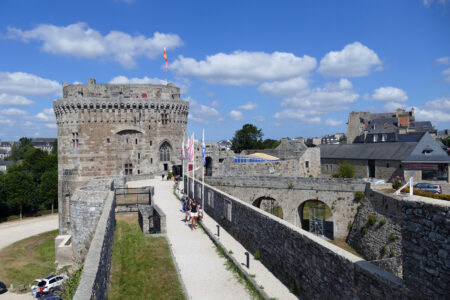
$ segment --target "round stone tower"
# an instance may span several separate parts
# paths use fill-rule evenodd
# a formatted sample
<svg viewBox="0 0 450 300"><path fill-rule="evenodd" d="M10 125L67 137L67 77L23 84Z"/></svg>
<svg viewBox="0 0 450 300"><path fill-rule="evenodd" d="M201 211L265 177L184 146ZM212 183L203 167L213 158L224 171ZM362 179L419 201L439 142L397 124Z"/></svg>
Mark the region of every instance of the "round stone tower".
<svg viewBox="0 0 450 300"><path fill-rule="evenodd" d="M155 174L160 175L162 171L170 171L174 165L181 165L180 155L182 139L186 129L188 119L189 103L180 99L180 89L171 83L164 85L138 84L96 84L95 79L89 79L89 84L63 85L63 99L55 100L53 105L58 127L58 197L60 234L70 233L69 201L75 189L86 184L92 177L101 176L132 175L139 174Z"/></svg>

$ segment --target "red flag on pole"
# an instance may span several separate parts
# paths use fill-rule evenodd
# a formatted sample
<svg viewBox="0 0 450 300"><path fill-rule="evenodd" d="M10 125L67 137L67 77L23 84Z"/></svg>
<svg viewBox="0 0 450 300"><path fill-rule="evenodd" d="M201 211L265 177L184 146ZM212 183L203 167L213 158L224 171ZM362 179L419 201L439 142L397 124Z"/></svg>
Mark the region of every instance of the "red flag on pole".
<svg viewBox="0 0 450 300"><path fill-rule="evenodd" d="M165 47L164 50L163 56L165 60L166 71L167 69L168 71L168 63L166 49Z"/></svg>

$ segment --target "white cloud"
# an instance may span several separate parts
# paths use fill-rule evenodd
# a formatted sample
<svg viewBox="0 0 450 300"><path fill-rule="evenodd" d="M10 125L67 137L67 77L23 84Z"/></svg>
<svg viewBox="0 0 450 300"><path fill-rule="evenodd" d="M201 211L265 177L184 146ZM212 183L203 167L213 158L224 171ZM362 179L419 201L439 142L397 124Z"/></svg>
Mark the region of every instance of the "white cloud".
<svg viewBox="0 0 450 300"><path fill-rule="evenodd" d="M283 106L300 107L306 109L310 109L325 112L346 109L348 104L354 103L360 95L354 92L352 83L346 79L342 79L338 82L327 82L323 88L316 88L311 90L307 90L295 96L286 98L282 103Z"/></svg>
<svg viewBox="0 0 450 300"><path fill-rule="evenodd" d="M217 100L215 100L209 103L209 105L213 107L216 107L220 105L220 102Z"/></svg>
<svg viewBox="0 0 450 300"><path fill-rule="evenodd" d="M31 40L43 41L42 50L49 53L63 55L87 58L91 59L101 57L111 58L127 68L134 67L136 58L143 56L154 58L162 55L164 46L169 50L181 46L183 42L178 35L155 32L152 37L146 37L143 35L132 36L126 33L118 31L110 31L107 35L103 35L99 32L93 29L89 28L87 24L81 22L65 26L58 26L47 24L43 24L39 25L32 30L24 31L20 29L9 27L8 32L10 38L16 38L28 42Z"/></svg>
<svg viewBox="0 0 450 300"><path fill-rule="evenodd" d="M396 111L398 108L405 109L407 108L405 104L400 102L387 102L383 105L382 110L385 112L389 112Z"/></svg>
<svg viewBox="0 0 450 300"><path fill-rule="evenodd" d="M426 102L422 108L415 108L415 112L416 120L421 121L430 121L433 123L444 123L448 125L450 122L450 96L441 98Z"/></svg>
<svg viewBox="0 0 450 300"><path fill-rule="evenodd" d="M308 88L308 82L305 78L301 77L296 77L283 81L265 82L258 87L258 91L263 94L266 94L280 97L283 96L289 96Z"/></svg>
<svg viewBox="0 0 450 300"><path fill-rule="evenodd" d="M12 95L4 93L0 94L0 106L30 106L34 104L34 102L22 96L16 95Z"/></svg>
<svg viewBox="0 0 450 300"><path fill-rule="evenodd" d="M56 81L39 77L35 75L27 73L19 72L10 73L8 72L0 72L0 93L4 93L13 95L30 96L40 96L52 94L57 95L61 95L62 91L61 85Z"/></svg>
<svg viewBox="0 0 450 300"><path fill-rule="evenodd" d="M340 126L344 125L344 121L340 120L329 119L325 120L325 124L328 126L329 126L333 127Z"/></svg>
<svg viewBox="0 0 450 300"><path fill-rule="evenodd" d="M271 124L275 127L280 127L282 124L279 122L274 122Z"/></svg>
<svg viewBox="0 0 450 300"><path fill-rule="evenodd" d="M232 110L229 112L229 116L233 119L237 121L245 120L244 119L242 112L236 110Z"/></svg>
<svg viewBox="0 0 450 300"><path fill-rule="evenodd" d="M308 111L300 108L295 108L293 109L287 109L280 112L276 112L274 115L274 118L286 120L294 120L303 123L309 123L316 124L320 123L321 119L317 114L317 112Z"/></svg>
<svg viewBox="0 0 450 300"><path fill-rule="evenodd" d="M381 68L382 63L375 52L359 42L355 42L347 45L340 51L332 51L328 53L321 59L319 68L317 72L327 75L338 77L359 77L369 75L374 68Z"/></svg>
<svg viewBox="0 0 450 300"><path fill-rule="evenodd" d="M395 87L391 87L389 86L387 87L382 87L375 89L373 93L369 96L364 97L367 99L378 101L402 102L403 102L407 101L408 97L406 92L403 90Z"/></svg>
<svg viewBox="0 0 450 300"><path fill-rule="evenodd" d="M43 111L37 114L35 117L36 120L41 122L48 123L56 123L56 119L54 113L53 108L48 108L50 109L43 109Z"/></svg>
<svg viewBox="0 0 450 300"><path fill-rule="evenodd" d="M446 56L448 57L443 57L436 59L436 61L438 64L445 65L449 65L450 63L450 57Z"/></svg>
<svg viewBox="0 0 450 300"><path fill-rule="evenodd" d="M191 76L199 78L211 83L216 83L234 85L256 84L264 81L283 80L299 76L307 76L310 71L316 68L316 59L310 56L296 57L293 53L277 52L270 53L259 52L236 51L230 54L220 53L211 56L207 56L205 60L199 61L192 58L187 58L180 56L171 64L171 68L180 76Z"/></svg>
<svg viewBox="0 0 450 300"><path fill-rule="evenodd" d="M259 122L263 122L266 121L266 117L265 117L261 115L253 117L254 120Z"/></svg>
<svg viewBox="0 0 450 300"><path fill-rule="evenodd" d="M428 8L429 6L430 8L431 4L435 1L433 0L422 0L424 6ZM437 3L445 7L447 2L447 0L437 0Z"/></svg>
<svg viewBox="0 0 450 300"><path fill-rule="evenodd" d="M199 103L195 100L191 98L186 99L188 100L190 105L188 119L199 123L208 124L212 120L221 121L218 119L221 119L219 113L215 108Z"/></svg>
<svg viewBox="0 0 450 300"><path fill-rule="evenodd" d="M254 110L258 108L258 104L250 101L248 102L244 105L238 106L239 109L250 111L250 110Z"/></svg>
<svg viewBox="0 0 450 300"><path fill-rule="evenodd" d="M445 81L450 83L450 68L447 69L443 71L442 70L442 75L445 76Z"/></svg>
<svg viewBox="0 0 450 300"><path fill-rule="evenodd" d="M157 84L166 85L167 81L157 78L150 78L146 76L142 78L128 78L124 76L116 76L109 81L110 84Z"/></svg>
<svg viewBox="0 0 450 300"><path fill-rule="evenodd" d="M11 108L7 108L9 109L0 110L0 115L9 116L22 116L27 115L27 112L23 110L19 109Z"/></svg>

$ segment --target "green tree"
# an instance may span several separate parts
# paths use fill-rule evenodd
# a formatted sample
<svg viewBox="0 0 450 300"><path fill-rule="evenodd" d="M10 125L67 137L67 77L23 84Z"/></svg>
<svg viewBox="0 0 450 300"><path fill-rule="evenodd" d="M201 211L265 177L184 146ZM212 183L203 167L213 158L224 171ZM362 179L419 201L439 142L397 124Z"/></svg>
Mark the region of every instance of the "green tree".
<svg viewBox="0 0 450 300"><path fill-rule="evenodd" d="M58 195L58 176L57 169L51 169L44 172L41 177L40 181L39 190L40 199L42 204L46 208L51 207L53 214L54 204L58 202L56 202Z"/></svg>
<svg viewBox="0 0 450 300"><path fill-rule="evenodd" d="M338 177L343 178L353 178L355 173L355 170L354 165L346 161L342 162L344 163L339 164L338 173Z"/></svg>
<svg viewBox="0 0 450 300"><path fill-rule="evenodd" d="M8 210L5 187L5 182L6 175L0 173L0 218L5 217L7 217L9 212Z"/></svg>
<svg viewBox="0 0 450 300"><path fill-rule="evenodd" d="M48 167L47 164L47 159L48 155L47 152L43 151L40 148L28 147L23 156L24 160L22 164L25 168L31 172L33 176L33 180L38 183L39 183L42 175Z"/></svg>
<svg viewBox="0 0 450 300"><path fill-rule="evenodd" d="M241 129L236 131L234 136L232 140L232 145L231 149L236 153L240 153L242 150L249 149L261 149L262 143L262 139L263 135L262 130L251 124L245 124Z"/></svg>
<svg viewBox="0 0 450 300"><path fill-rule="evenodd" d="M36 186L32 176L29 172L23 171L17 171L12 173L8 172L5 179L5 186L7 202L9 208L13 210L18 209L20 210L20 217L22 220L22 214L24 209L32 209L32 210L36 208Z"/></svg>
<svg viewBox="0 0 450 300"><path fill-rule="evenodd" d="M31 141L33 140L30 138L22 137L19 141L19 143L12 146L10 155L8 158L8 160L18 161L24 158L24 153L30 148L32 148Z"/></svg>
<svg viewBox="0 0 450 300"><path fill-rule="evenodd" d="M262 143L262 148L265 149L274 149L280 145L281 141L277 140L269 139L265 139Z"/></svg>
<svg viewBox="0 0 450 300"><path fill-rule="evenodd" d="M58 143L56 138L54 142L53 141L53 145L52 149L51 154L57 154L58 152Z"/></svg>

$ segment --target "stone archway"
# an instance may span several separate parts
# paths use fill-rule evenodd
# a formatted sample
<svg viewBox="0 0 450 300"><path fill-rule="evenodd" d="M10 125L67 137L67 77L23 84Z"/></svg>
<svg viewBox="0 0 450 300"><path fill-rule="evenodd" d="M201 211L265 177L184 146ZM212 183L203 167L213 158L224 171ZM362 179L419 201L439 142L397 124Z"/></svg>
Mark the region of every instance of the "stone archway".
<svg viewBox="0 0 450 300"><path fill-rule="evenodd" d="M205 157L205 164L206 162L205 167L206 171L205 175L208 176L212 176L213 170L213 161L211 157Z"/></svg>
<svg viewBox="0 0 450 300"><path fill-rule="evenodd" d="M270 197L264 196L262 196L253 201L252 205L272 214L273 215L282 219L283 219L283 211L280 203L276 200Z"/></svg>
<svg viewBox="0 0 450 300"><path fill-rule="evenodd" d="M316 199L312 199L304 202L298 207L298 212L302 229L325 237L332 240L334 239L334 217L332 211L328 205L321 201Z"/></svg>

